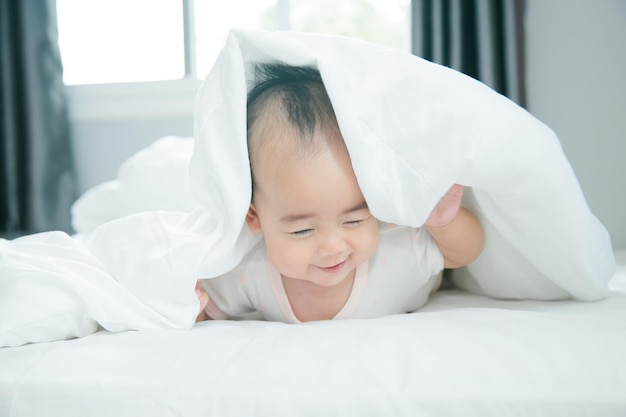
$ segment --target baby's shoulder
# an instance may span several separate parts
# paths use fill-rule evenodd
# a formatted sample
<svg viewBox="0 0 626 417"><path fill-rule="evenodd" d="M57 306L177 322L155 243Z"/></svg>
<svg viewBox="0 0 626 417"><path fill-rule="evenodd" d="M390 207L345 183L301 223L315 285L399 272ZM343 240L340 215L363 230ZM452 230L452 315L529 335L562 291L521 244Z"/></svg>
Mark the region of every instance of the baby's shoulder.
<svg viewBox="0 0 626 417"><path fill-rule="evenodd" d="M416 269L420 271L420 275L429 277L439 272L443 267L443 257L435 242L428 232L425 227L417 228L386 223L382 223L380 229L380 236L378 248L371 261L372 268L384 271L394 270L399 274L405 271L413 273Z"/></svg>
<svg viewBox="0 0 626 417"><path fill-rule="evenodd" d="M387 223L379 221L379 233L381 241L396 239L403 239L410 238L415 235L421 233L421 228L416 228L414 227L397 225L392 223Z"/></svg>
<svg viewBox="0 0 626 417"><path fill-rule="evenodd" d="M398 225L392 223L388 223L378 220L378 224L380 233L383 234L395 231L397 231L409 228L408 226L404 226Z"/></svg>
<svg viewBox="0 0 626 417"><path fill-rule="evenodd" d="M402 252L408 255L413 255L417 254L422 255L425 249L433 246L434 242L432 238L425 227L419 227L403 226L390 223L379 222L379 244L377 252Z"/></svg>
<svg viewBox="0 0 626 417"><path fill-rule="evenodd" d="M266 271L268 267L267 250L264 242L262 239L250 249L235 268L233 270L239 273L252 271L257 274L261 271Z"/></svg>

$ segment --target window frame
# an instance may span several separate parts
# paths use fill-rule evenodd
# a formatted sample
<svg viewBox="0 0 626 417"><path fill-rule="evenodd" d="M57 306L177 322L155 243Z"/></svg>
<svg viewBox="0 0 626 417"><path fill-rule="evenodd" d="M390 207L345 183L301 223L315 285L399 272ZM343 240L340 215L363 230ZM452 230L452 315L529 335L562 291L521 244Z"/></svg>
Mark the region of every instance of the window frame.
<svg viewBox="0 0 626 417"><path fill-rule="evenodd" d="M142 119L161 118L192 117L195 96L202 82L197 76L196 71L194 48L194 7L193 0L182 0L183 13L184 49L184 64L185 72L183 78L171 80L73 85L67 85L66 89L69 103L69 112L70 120L74 122L86 122L98 120Z"/></svg>
<svg viewBox="0 0 626 417"><path fill-rule="evenodd" d="M85 121L119 119L144 119L170 117L185 117L193 115L193 107L196 93L203 81L189 77L183 79L149 82L137 82L108 84L74 85L66 86L69 103L70 119L74 121Z"/></svg>

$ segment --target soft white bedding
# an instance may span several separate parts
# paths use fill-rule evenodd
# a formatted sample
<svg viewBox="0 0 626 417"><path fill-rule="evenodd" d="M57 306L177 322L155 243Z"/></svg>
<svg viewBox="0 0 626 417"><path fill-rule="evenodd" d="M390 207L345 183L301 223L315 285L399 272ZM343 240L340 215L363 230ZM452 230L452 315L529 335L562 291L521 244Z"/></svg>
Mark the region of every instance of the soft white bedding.
<svg viewBox="0 0 626 417"><path fill-rule="evenodd" d="M255 321L202 323L190 330L131 331L119 333L101 332L79 339L0 349L0 415L8 417L37 416L152 416L330 416L501 416L591 417L626 416L626 250L617 255L619 266L611 284L611 297L598 302L554 301L501 301L455 290L439 292L425 308L418 313L356 321L332 321L293 325Z"/></svg>
<svg viewBox="0 0 626 417"><path fill-rule="evenodd" d="M35 235L11 241L0 239L0 346L17 346L28 343L58 340L92 333L97 324L110 331L192 328L199 308L194 289L197 278L210 279L232 269L261 237L244 226L251 195L246 139L246 89L253 80L253 65L264 61L317 67L327 88L360 186L373 215L383 221L419 228L440 197L454 182L466 186L466 204L477 214L485 232L485 244L480 256L453 276L456 284L475 293L500 298L549 300L568 299L595 301L607 296L607 284L615 267L609 234L590 210L554 132L526 111L471 77L402 52L344 37L287 32L277 33L233 30L196 99L194 144L180 142L181 150L169 152L176 140L165 141L122 168L118 182L106 184L91 193L91 218L74 218L79 228L94 229L76 239L57 233Z"/></svg>
<svg viewBox="0 0 626 417"><path fill-rule="evenodd" d="M442 67L355 40L311 35L236 32L232 34L217 64L200 91L197 105L195 143L170 137L141 152L122 167L118 180L89 191L75 206L75 226L86 234L75 238L57 232L0 242L0 347L0 359L0 416L317 416L321 415L392 416L625 416L626 407L626 251L618 254L619 266L605 296L614 265L608 234L589 209L554 133L522 109L473 80ZM487 243L482 256L454 279L475 294L455 290L440 292L418 313L367 320L321 322L292 325L256 321L208 322L192 327L198 304L193 288L198 277L209 278L235 264L254 239L242 227L249 200L244 113L246 69L253 60L318 66L327 84L360 182L374 212L387 220L416 226L453 181L468 185L468 205L475 209L486 229ZM600 300L593 302L567 301L503 301L478 294L515 298ZM192 195L187 176L191 157L191 178L198 200ZM379 158L370 170L369 157Z"/></svg>

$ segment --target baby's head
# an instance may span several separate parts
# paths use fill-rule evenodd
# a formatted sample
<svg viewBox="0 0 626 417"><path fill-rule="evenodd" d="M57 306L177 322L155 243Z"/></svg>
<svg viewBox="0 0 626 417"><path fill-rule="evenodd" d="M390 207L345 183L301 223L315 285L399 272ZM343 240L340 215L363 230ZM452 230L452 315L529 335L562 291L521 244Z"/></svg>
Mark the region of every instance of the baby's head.
<svg viewBox="0 0 626 417"><path fill-rule="evenodd" d="M353 275L355 267L373 255L378 243L378 221L371 216L353 171L349 155L339 129L332 105L318 71L314 69L271 64L257 66L257 83L248 96L248 140L253 186L253 197L247 219L251 231L263 233L268 253L268 257L284 278L291 278L325 286L337 285Z"/></svg>
<svg viewBox="0 0 626 417"><path fill-rule="evenodd" d="M280 158L310 158L320 152L329 148L339 153L348 153L339 128L332 105L318 71L308 67L293 67L280 64L259 64L255 67L256 83L248 95L247 116L247 133L253 185L253 196L258 189L258 178L263 176L264 169L281 163Z"/></svg>

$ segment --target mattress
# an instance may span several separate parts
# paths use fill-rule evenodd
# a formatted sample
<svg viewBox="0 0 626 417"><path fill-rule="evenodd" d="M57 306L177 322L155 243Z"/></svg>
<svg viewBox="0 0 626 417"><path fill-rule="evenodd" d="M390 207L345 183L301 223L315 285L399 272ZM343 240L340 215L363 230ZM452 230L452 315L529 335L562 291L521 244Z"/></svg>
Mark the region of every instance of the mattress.
<svg viewBox="0 0 626 417"><path fill-rule="evenodd" d="M0 349L0 415L10 417L35 416L331 416L569 416L626 416L626 251L617 251L618 268L610 284L611 296L598 302L499 300L452 289L438 292L426 306L415 313L364 320L324 321L293 325L255 320L202 322L188 330L129 331L116 333L100 331L83 338Z"/></svg>

